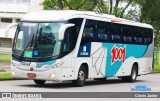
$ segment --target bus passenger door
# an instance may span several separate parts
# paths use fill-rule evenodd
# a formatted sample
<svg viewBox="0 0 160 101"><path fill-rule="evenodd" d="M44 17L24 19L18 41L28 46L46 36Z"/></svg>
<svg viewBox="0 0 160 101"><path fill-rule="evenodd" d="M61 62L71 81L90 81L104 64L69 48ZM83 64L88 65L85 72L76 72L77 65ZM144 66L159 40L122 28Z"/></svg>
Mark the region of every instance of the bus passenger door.
<svg viewBox="0 0 160 101"><path fill-rule="evenodd" d="M73 74L74 73L75 73L75 69L77 60L77 53L75 56L75 48L79 34L79 33L83 19L79 18L73 18L75 19L70 19L68 22L68 23L75 24L73 27L67 28L64 35L63 46L63 56L66 58L63 60L67 61L64 63L66 63L66 67L65 70L63 69L64 70L64 74L68 75L69 77L67 78L72 78L72 79L74 78ZM78 75L76 74L74 74L74 75ZM71 74L73 75L70 75Z"/></svg>

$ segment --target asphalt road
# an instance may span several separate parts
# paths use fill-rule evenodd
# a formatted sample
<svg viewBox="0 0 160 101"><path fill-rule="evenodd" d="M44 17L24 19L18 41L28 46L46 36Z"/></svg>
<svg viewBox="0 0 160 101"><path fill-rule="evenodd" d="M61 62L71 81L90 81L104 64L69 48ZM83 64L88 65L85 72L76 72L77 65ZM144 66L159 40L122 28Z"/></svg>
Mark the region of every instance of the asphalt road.
<svg viewBox="0 0 160 101"><path fill-rule="evenodd" d="M130 92L131 90L131 88L133 88L137 85L145 85L150 88L152 88L152 91L155 92L160 92L160 74L156 73L155 74L151 74L140 76L137 78L137 82L133 83L122 82L120 79L111 78L105 81L106 82L90 80L87 81L85 86L83 87L75 87L70 83L72 82L58 82L48 81L44 84L46 85L37 85L31 80L14 80L0 81L0 92Z"/></svg>

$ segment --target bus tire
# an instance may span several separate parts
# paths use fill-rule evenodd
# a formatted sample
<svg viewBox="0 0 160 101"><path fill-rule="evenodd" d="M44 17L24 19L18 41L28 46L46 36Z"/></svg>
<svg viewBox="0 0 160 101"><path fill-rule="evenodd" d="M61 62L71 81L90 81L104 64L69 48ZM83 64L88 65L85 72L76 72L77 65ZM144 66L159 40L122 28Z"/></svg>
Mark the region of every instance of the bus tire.
<svg viewBox="0 0 160 101"><path fill-rule="evenodd" d="M46 81L44 80L34 80L34 81L37 85L41 85L45 84Z"/></svg>
<svg viewBox="0 0 160 101"><path fill-rule="evenodd" d="M96 78L93 80L102 81L106 81L106 78Z"/></svg>
<svg viewBox="0 0 160 101"><path fill-rule="evenodd" d="M138 72L138 68L137 67L133 65L131 72L131 75L130 76L122 77L123 82L124 81L131 82L135 82L137 78Z"/></svg>
<svg viewBox="0 0 160 101"><path fill-rule="evenodd" d="M74 86L81 87L84 85L86 80L87 76L86 72L85 67L81 66L79 70L77 80L73 80L72 82Z"/></svg>

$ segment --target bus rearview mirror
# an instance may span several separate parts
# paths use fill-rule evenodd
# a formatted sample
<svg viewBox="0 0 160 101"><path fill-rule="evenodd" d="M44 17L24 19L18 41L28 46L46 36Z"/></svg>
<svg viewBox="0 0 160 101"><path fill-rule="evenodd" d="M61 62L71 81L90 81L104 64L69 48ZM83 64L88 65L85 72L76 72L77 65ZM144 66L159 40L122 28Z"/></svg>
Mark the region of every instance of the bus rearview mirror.
<svg viewBox="0 0 160 101"><path fill-rule="evenodd" d="M5 37L8 37L9 31L11 28L18 26L18 23L14 23L10 24L6 27L5 32Z"/></svg>
<svg viewBox="0 0 160 101"><path fill-rule="evenodd" d="M64 36L64 34L67 28L75 26L75 24L66 24L62 26L59 31L59 40L63 40Z"/></svg>

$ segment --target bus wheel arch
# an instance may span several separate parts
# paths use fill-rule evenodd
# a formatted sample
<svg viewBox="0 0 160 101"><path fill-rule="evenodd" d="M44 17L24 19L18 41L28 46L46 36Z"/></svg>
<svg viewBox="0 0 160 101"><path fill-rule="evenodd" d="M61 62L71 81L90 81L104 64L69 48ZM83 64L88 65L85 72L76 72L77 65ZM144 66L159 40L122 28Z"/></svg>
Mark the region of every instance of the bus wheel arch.
<svg viewBox="0 0 160 101"><path fill-rule="evenodd" d="M78 71L76 80L73 80L72 82L74 86L81 87L85 84L86 80L88 77L88 64L86 63L82 63L80 66Z"/></svg>
<svg viewBox="0 0 160 101"><path fill-rule="evenodd" d="M83 66L86 72L86 79L88 79L89 69L89 67L87 63L82 63L80 67Z"/></svg>
<svg viewBox="0 0 160 101"><path fill-rule="evenodd" d="M137 74L138 76L139 71L138 73L139 67L138 62L134 62L132 67L133 68L131 69L136 68Z"/></svg>
<svg viewBox="0 0 160 101"><path fill-rule="evenodd" d="M135 82L137 78L138 74L138 67L139 69L138 64L137 62L134 62L132 66L130 75L128 76L122 77L123 82L124 81L131 82Z"/></svg>
<svg viewBox="0 0 160 101"><path fill-rule="evenodd" d="M138 63L136 61L132 66L131 73L129 77L128 75L128 81L131 82L135 82L137 78L138 74Z"/></svg>

